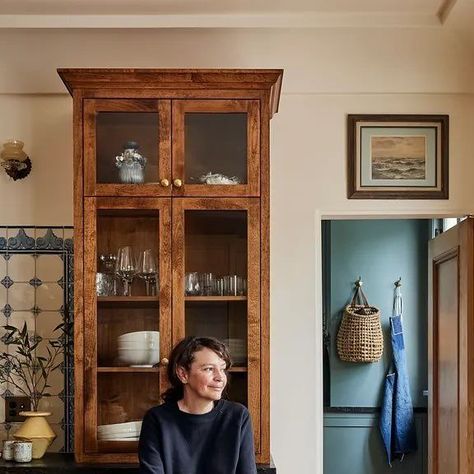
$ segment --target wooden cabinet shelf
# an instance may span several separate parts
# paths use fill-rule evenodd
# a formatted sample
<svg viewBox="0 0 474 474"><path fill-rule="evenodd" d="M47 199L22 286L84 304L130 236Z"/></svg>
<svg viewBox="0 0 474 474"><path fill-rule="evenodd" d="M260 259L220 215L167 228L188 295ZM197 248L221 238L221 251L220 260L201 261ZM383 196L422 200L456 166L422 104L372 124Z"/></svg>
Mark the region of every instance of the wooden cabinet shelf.
<svg viewBox="0 0 474 474"><path fill-rule="evenodd" d="M231 367L228 371L228 372L233 373L245 373L249 370L247 369L249 368L241 366L237 366L235 367Z"/></svg>
<svg viewBox="0 0 474 474"><path fill-rule="evenodd" d="M74 187L75 299L74 312L75 374L75 455L77 462L137 462L137 442L99 440L98 426L140 420L148 409L160 403L160 397L169 386L165 367L114 367L118 360L144 364L169 358L173 346L186 336L212 336L226 343L236 362L247 365L231 367L227 398L247 405L252 419L257 463L270 463L269 357L269 138L270 118L277 112L283 70L60 69L59 74L74 99ZM96 276L98 272L111 273L118 266L124 276L134 277L131 283ZM121 294L131 291L132 296L97 296L97 282L103 295L119 289ZM186 296L186 293L242 294L246 296ZM128 256L116 262L114 255ZM159 296L143 296L154 292Z"/></svg>
<svg viewBox="0 0 474 474"><path fill-rule="evenodd" d="M186 302L224 302L243 301L247 301L247 296L187 296L184 298Z"/></svg>
<svg viewBox="0 0 474 474"><path fill-rule="evenodd" d="M100 373L159 373L160 369L159 367L130 367L97 367L97 372Z"/></svg>
<svg viewBox="0 0 474 474"><path fill-rule="evenodd" d="M160 300L158 296L106 296L108 297L101 296L97 296L97 306L101 308L129 308L133 307L146 308L159 308Z"/></svg>

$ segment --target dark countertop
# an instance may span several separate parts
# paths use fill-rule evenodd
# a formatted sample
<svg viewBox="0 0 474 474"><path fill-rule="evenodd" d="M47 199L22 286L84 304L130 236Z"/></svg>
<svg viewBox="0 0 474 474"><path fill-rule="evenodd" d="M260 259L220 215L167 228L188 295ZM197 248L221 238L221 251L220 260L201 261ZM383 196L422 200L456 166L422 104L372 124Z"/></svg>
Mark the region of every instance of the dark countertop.
<svg viewBox="0 0 474 474"><path fill-rule="evenodd" d="M34 460L30 463L18 463L5 461L0 458L0 474L63 474L66 472L88 474L117 473L124 474L138 474L138 466L126 464L75 464L73 454L46 454L42 459ZM270 465L257 465L258 474L276 474L276 469L272 462Z"/></svg>

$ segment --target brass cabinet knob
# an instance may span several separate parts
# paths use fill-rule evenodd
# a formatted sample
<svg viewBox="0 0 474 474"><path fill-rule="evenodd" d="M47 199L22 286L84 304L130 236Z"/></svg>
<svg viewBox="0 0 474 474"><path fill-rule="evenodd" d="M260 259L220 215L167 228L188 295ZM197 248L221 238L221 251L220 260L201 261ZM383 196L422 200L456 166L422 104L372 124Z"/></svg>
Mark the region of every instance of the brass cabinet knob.
<svg viewBox="0 0 474 474"><path fill-rule="evenodd" d="M168 179L161 179L160 181L160 185L163 187L168 187L170 183Z"/></svg>
<svg viewBox="0 0 474 474"><path fill-rule="evenodd" d="M161 365L164 366L168 366L169 362L170 361L166 358L162 358L161 361Z"/></svg>
<svg viewBox="0 0 474 474"><path fill-rule="evenodd" d="M178 188L180 188L182 185L182 180L178 179L174 179L173 181L173 185Z"/></svg>

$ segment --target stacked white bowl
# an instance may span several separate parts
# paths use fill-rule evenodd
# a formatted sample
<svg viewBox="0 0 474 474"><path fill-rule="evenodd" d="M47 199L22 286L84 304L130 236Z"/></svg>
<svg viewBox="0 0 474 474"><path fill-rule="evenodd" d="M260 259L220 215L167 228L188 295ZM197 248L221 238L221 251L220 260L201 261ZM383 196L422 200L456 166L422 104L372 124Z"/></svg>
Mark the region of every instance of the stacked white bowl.
<svg viewBox="0 0 474 474"><path fill-rule="evenodd" d="M246 363L247 359L247 342L245 339L235 338L228 338L223 340L224 344L228 347L233 363L241 365Z"/></svg>
<svg viewBox="0 0 474 474"><path fill-rule="evenodd" d="M133 421L131 422L121 423L101 425L98 426L98 439L105 441L138 441L142 424L142 421Z"/></svg>
<svg viewBox="0 0 474 474"><path fill-rule="evenodd" d="M118 355L119 361L132 367L151 367L159 362L160 346L159 335L159 331L138 331L124 334L118 337Z"/></svg>

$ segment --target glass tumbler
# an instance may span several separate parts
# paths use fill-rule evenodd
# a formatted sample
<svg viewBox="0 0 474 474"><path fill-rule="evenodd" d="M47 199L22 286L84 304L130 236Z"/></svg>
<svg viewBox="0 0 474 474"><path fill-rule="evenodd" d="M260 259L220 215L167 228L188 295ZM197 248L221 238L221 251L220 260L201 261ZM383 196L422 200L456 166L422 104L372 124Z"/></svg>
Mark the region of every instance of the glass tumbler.
<svg viewBox="0 0 474 474"><path fill-rule="evenodd" d="M190 296L196 296L200 294L200 289L199 276L198 272L190 272L185 274L185 295Z"/></svg>

